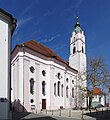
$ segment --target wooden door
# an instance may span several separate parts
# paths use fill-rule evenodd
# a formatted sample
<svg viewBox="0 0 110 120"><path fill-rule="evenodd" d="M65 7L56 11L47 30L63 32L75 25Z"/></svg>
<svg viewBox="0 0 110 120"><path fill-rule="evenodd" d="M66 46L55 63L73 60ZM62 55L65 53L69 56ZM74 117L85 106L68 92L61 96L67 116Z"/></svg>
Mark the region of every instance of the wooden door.
<svg viewBox="0 0 110 120"><path fill-rule="evenodd" d="M46 99L42 99L42 109L46 109Z"/></svg>

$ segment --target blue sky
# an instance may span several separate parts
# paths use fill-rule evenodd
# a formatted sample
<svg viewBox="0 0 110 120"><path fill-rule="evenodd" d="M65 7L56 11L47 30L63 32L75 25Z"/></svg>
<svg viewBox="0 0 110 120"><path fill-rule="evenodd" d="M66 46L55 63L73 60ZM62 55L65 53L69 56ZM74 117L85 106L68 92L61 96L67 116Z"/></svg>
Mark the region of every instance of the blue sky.
<svg viewBox="0 0 110 120"><path fill-rule="evenodd" d="M13 15L17 20L17 27L13 35L12 45L14 49L16 44L19 44L27 41L33 39L47 46L57 53L59 56L68 61L69 57L69 49L70 37L73 30L74 30L74 26L76 21L76 16L79 16L79 21L81 26L85 32L86 38L86 49L87 57L96 56L103 56L110 67L110 29L109 31L110 25L110 0L57 0L0 0L0 7Z"/></svg>

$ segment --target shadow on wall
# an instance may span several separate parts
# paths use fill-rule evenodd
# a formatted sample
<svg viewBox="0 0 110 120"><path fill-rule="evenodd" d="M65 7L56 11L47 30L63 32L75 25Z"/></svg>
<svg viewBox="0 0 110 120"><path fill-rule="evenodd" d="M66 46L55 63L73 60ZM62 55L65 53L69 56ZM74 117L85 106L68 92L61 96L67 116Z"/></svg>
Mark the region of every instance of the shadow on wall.
<svg viewBox="0 0 110 120"><path fill-rule="evenodd" d="M16 100L15 99L13 103L12 101L12 111L15 112L27 112L26 108L21 104L19 99Z"/></svg>

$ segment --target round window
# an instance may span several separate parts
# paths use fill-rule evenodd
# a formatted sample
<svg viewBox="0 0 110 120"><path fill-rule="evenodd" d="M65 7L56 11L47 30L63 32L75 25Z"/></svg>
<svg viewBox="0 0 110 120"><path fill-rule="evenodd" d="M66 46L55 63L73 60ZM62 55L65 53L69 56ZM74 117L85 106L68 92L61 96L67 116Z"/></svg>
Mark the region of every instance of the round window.
<svg viewBox="0 0 110 120"><path fill-rule="evenodd" d="M32 99L29 101L32 103L35 101Z"/></svg>
<svg viewBox="0 0 110 120"><path fill-rule="evenodd" d="M35 70L33 66L31 66L30 69L30 70L33 74Z"/></svg>
<svg viewBox="0 0 110 120"><path fill-rule="evenodd" d="M43 77L44 76L46 76L46 73L44 69L42 72Z"/></svg>

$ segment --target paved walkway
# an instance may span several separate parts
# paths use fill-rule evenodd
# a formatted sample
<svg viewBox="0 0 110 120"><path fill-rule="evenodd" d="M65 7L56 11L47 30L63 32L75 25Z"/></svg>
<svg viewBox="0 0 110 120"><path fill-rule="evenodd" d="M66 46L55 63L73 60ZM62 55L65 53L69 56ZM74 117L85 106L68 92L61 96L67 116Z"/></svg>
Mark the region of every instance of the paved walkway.
<svg viewBox="0 0 110 120"><path fill-rule="evenodd" d="M37 113L13 113L13 120L22 120L24 119L27 120L25 119L30 120L82 120L82 111L80 110L58 110L54 111L44 111L40 112L42 111L37 111ZM97 119L86 115L83 115L83 119L86 120L95 120ZM85 113L85 114L89 111L84 111L83 114Z"/></svg>
<svg viewBox="0 0 110 120"><path fill-rule="evenodd" d="M110 120L110 110L97 112L93 111L91 113L88 111L83 110L83 112L81 110L74 110L64 109L66 110L62 110L46 111L47 110L43 111L37 111L37 113L14 113L12 114L13 120ZM83 113L83 117L82 118L82 113Z"/></svg>

